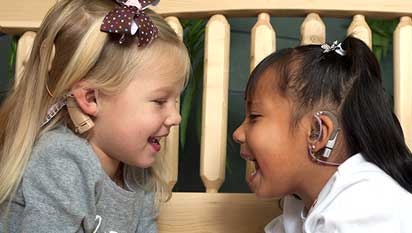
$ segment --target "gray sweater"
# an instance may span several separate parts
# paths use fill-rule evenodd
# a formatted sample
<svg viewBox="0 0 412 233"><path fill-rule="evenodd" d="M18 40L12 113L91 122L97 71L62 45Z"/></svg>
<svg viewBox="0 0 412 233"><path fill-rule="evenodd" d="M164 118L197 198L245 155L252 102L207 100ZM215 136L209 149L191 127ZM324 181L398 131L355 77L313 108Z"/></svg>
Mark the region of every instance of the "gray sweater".
<svg viewBox="0 0 412 233"><path fill-rule="evenodd" d="M38 141L33 149L31 158L24 172L23 178L9 208L9 214L5 217L6 203L0 205L0 233L7 232L11 233L24 232L42 233L51 232L72 232L91 233L95 232L108 233L156 233L157 229L155 221L158 212L154 207L154 193L144 191L139 185L134 185L134 191L128 191L116 185L106 174L102 168L98 159L91 146L86 140L75 135L67 128L62 126L44 134Z"/></svg>

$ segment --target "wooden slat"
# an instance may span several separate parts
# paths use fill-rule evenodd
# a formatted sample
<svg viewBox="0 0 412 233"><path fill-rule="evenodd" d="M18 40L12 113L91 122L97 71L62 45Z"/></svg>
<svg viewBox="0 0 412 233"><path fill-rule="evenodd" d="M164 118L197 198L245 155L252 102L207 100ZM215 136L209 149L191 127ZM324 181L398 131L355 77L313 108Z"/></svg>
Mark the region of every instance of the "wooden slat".
<svg viewBox="0 0 412 233"><path fill-rule="evenodd" d="M326 27L319 15L315 13L309 13L303 22L301 26L301 32L300 30L301 40L301 45L314 44L323 44L325 43L326 35Z"/></svg>
<svg viewBox="0 0 412 233"><path fill-rule="evenodd" d="M280 214L281 210L279 209L277 200L267 201L258 200L254 194L224 193L173 193L172 199L162 206L158 223L160 233L249 233L262 233L265 225L272 219Z"/></svg>
<svg viewBox="0 0 412 233"><path fill-rule="evenodd" d="M14 85L17 86L20 81L21 75L23 71L25 65L29 59L30 54L33 46L33 44L36 34L37 33L29 31L25 33L19 38L17 45L16 57L15 74L16 79L15 80Z"/></svg>
<svg viewBox="0 0 412 233"><path fill-rule="evenodd" d="M200 174L207 192L217 192L225 178L226 147L227 141L227 116L228 108L229 60L230 38L230 27L225 17L221 15L215 15L209 21L206 26L205 37L204 77L203 94L202 123Z"/></svg>
<svg viewBox="0 0 412 233"><path fill-rule="evenodd" d="M410 149L412 149L412 19L409 17L402 17L394 33L394 97L395 105L394 103L395 112L402 126L406 142Z"/></svg>
<svg viewBox="0 0 412 233"><path fill-rule="evenodd" d="M223 14L229 17L237 17L256 16L262 12L266 12L272 15L281 16L304 16L309 12L314 12L318 13L324 17L347 17L356 14L360 14L374 18L397 18L403 16L412 16L412 1L408 0L394 0L390 1L386 0L346 0L344 3L339 0L291 0L287 1L281 0L257 0L251 1L247 0L227 1L214 0L204 1L182 0L163 0L158 6L153 8L164 16L176 16L186 18L206 18L216 14ZM39 27L40 23L47 11L57 0L24 0L14 1L0 0L0 31L12 34L21 33L28 30L33 30Z"/></svg>
<svg viewBox="0 0 412 233"><path fill-rule="evenodd" d="M270 22L270 15L266 13L262 13L258 15L258 19L251 31L251 49L250 70L252 71L258 64L261 61L267 56L276 50L276 33L272 26ZM254 170L254 166L252 162L248 161L246 163L246 172L245 177L247 181L250 175Z"/></svg>
<svg viewBox="0 0 412 233"><path fill-rule="evenodd" d="M172 16L165 18L165 19L171 27L174 30L181 40L183 40L183 28L178 18L173 16Z"/></svg>
<svg viewBox="0 0 412 233"><path fill-rule="evenodd" d="M267 56L276 50L276 33L272 26L270 22L270 15L266 13L259 14L257 22L254 26L251 31L251 50L250 69L253 70L260 61Z"/></svg>
<svg viewBox="0 0 412 233"><path fill-rule="evenodd" d="M364 16L358 14L353 17L353 21L352 22L348 28L347 33L348 35L352 35L366 43L369 47L371 50L372 48L372 34L371 30L366 21Z"/></svg>
<svg viewBox="0 0 412 233"><path fill-rule="evenodd" d="M172 189L176 183L178 178L178 158L179 136L179 127L172 127L168 136L163 143L164 143L164 150L162 156L164 156L164 161L166 165L166 172L165 170L166 181L170 189ZM168 17L165 19L175 32L176 32L180 39L183 39L183 30L182 26L179 21L177 17ZM180 98L177 98L176 108L177 108L179 112L180 107Z"/></svg>
<svg viewBox="0 0 412 233"><path fill-rule="evenodd" d="M223 14L228 17L236 17L257 16L260 12L265 12L271 15L282 16L304 16L309 12L316 12L325 17L347 17L357 13L378 18L394 18L407 15L412 15L412 1L408 0L395 0L391 1L385 0L345 0L344 3L339 0L291 0L287 1L281 0L256 0L252 1L246 0L228 1L214 0L204 1L182 0L169 0L161 2L154 10L164 15L172 15L186 17L207 17L216 14Z"/></svg>
<svg viewBox="0 0 412 233"><path fill-rule="evenodd" d="M58 1L54 0L43 0L39 1L31 0L14 1L0 0L0 31L10 34L19 34L28 31L37 30L42 20L52 5Z"/></svg>

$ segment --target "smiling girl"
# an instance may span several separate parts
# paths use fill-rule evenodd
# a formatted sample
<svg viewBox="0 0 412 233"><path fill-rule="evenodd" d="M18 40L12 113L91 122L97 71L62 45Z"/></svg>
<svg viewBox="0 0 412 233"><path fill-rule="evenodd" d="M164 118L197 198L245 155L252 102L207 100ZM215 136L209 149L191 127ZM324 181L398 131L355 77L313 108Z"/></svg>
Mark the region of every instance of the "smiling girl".
<svg viewBox="0 0 412 233"><path fill-rule="evenodd" d="M37 34L30 57L18 86L11 91L0 110L0 232L128 232L151 233L157 232L155 220L158 212L156 203L171 193L163 179L162 158L157 155L161 148L159 140L167 136L172 128L180 123L180 115L176 108L176 99L180 94L187 80L190 64L187 50L179 38L162 18L147 8L154 3L153 1L71 0L61 0L53 7L43 22Z"/></svg>
<svg viewBox="0 0 412 233"><path fill-rule="evenodd" d="M249 180L249 185L259 198L284 198L283 214L266 226L265 231L271 233L360 233L368 232L381 233L403 233L412 232L412 223L409 218L412 207L412 156L404 141L402 130L382 86L379 64L370 49L362 41L348 36L342 43L302 46L273 53L262 61L251 74L246 90L246 118L232 136L240 145L242 158L254 162L256 170Z"/></svg>

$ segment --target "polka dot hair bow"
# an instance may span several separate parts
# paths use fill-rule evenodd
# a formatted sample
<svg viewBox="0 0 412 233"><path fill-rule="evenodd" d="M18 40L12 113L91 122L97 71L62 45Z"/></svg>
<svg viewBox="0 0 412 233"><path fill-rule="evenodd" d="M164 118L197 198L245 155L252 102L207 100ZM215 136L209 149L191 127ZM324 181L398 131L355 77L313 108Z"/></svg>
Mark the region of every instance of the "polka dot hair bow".
<svg viewBox="0 0 412 233"><path fill-rule="evenodd" d="M138 36L138 47L143 46L150 43L154 39L158 37L159 30L158 29L151 20L150 17L145 14L144 10L151 5L155 5L161 0L116 0L119 6L110 11L105 17L101 26L101 31L121 35L119 42L121 45L124 41L126 36Z"/></svg>

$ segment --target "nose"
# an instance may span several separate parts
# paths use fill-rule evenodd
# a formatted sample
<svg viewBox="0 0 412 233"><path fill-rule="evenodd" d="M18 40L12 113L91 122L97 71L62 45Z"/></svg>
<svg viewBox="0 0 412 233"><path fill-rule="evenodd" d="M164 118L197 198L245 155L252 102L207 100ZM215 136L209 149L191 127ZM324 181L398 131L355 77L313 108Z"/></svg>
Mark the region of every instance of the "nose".
<svg viewBox="0 0 412 233"><path fill-rule="evenodd" d="M237 142L239 144L243 144L245 141L244 124L242 123L234 132L232 136L235 142Z"/></svg>
<svg viewBox="0 0 412 233"><path fill-rule="evenodd" d="M168 127L176 126L180 124L181 120L181 116L178 110L176 105L174 105L169 115L168 116L165 121L165 125Z"/></svg>

